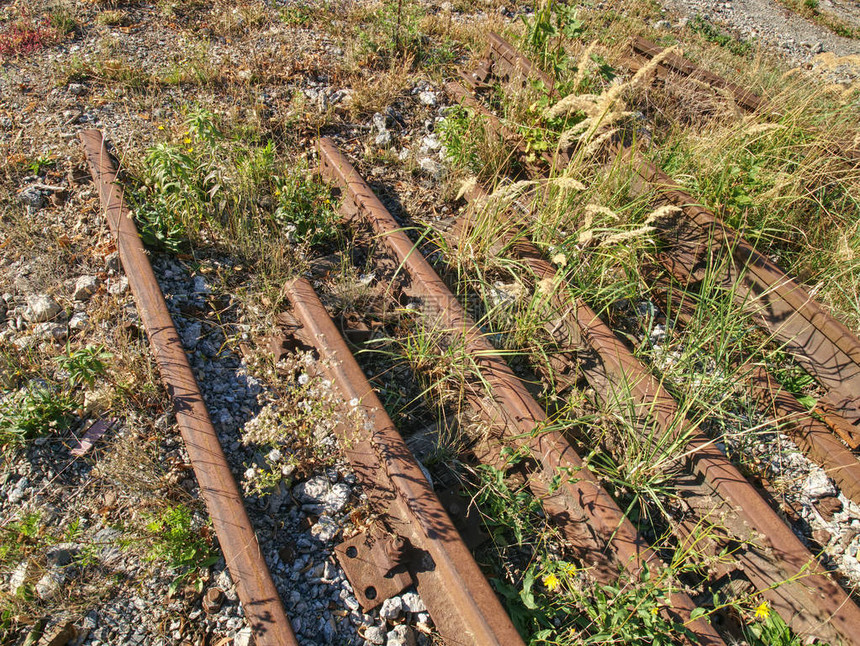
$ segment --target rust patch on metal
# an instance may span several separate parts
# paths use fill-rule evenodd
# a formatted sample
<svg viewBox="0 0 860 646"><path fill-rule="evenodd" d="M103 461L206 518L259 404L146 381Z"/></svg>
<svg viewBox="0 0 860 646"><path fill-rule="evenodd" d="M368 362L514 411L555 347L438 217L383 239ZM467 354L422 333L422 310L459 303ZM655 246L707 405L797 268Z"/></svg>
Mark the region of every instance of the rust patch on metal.
<svg viewBox="0 0 860 646"><path fill-rule="evenodd" d="M687 59L677 54L671 54L661 61L660 67L686 77L692 78L703 82L713 87L728 90L732 95L736 103L745 110L752 112L763 106L764 102L761 97L709 71L700 68ZM663 48L645 38L637 37L632 43L632 48L634 52L649 60L663 52Z"/></svg>
<svg viewBox="0 0 860 646"><path fill-rule="evenodd" d="M656 188L663 198L682 209L689 221L699 228L699 232L691 234L708 241L706 248L713 253L728 253L731 261L723 264L724 274L718 278L731 293L735 302L795 355L798 361L826 390L825 404L855 425L860 424L860 340L843 324L827 312L824 307L812 298L805 289L737 233L717 219L711 212L696 204L694 198L664 173L634 150L619 148L619 153L630 162L637 173ZM689 263L681 263L687 272L687 280L693 284L697 279ZM672 271L679 278L684 278L684 271L678 272L677 264ZM710 261L712 268L717 263Z"/></svg>
<svg viewBox="0 0 860 646"><path fill-rule="evenodd" d="M393 536L376 531L366 530L335 547L335 553L351 584L359 602L365 610L370 610L378 606L385 600L398 594L414 583L403 560L392 558L390 546Z"/></svg>

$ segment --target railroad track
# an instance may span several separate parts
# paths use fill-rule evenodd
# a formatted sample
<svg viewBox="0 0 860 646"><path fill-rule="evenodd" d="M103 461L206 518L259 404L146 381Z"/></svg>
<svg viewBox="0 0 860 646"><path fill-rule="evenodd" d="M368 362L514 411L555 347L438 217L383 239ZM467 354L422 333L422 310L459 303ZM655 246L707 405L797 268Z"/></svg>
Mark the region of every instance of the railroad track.
<svg viewBox="0 0 860 646"><path fill-rule="evenodd" d="M690 242L692 226L675 234L674 244L661 259L666 269L687 288L694 285L693 266L706 264L711 256L728 248L732 259L722 283L735 288L738 304L753 312L753 317L777 339L788 345L829 394L821 417L855 447L852 425L856 414L857 339L777 267L717 219L633 149L618 144L615 151L669 203L677 205L695 228L696 237ZM792 563L805 571L814 558L752 486L700 432L691 433L691 468L713 487L713 493L729 504L748 527L767 537L776 559L761 559L761 553L751 557L744 568L756 587L768 596L787 622L798 632L851 643L858 610L848 596L824 576L817 578L806 602L784 588L771 588L774 581L790 571L777 563ZM590 383L605 400L617 399L619 392L630 395L664 433L677 432L678 408L669 395L584 302L579 301L572 309L564 302L553 303L558 312L571 312L565 319L567 337L577 342L587 355L598 357L585 372ZM860 466L854 455L829 433L819 419L809 415L760 367L746 366L756 398L762 408L795 420L794 437L840 484L847 495L857 500ZM498 118L479 101L475 93L495 82L525 84L530 79L540 80L550 97L554 95L555 82L499 36L490 36L490 53L472 72L459 74L470 89L454 81L447 86L451 95L483 116L490 130L525 156L520 143ZM530 268L536 280L555 277L555 269L529 243L518 238L509 251ZM532 177L539 177L542 171L561 168L569 159L565 150L554 156L544 155L548 168L540 169L540 163L522 163ZM719 78L688 66L682 67L683 59L669 57L666 68L681 69L717 83ZM848 609L847 615L822 632L819 623L838 609ZM804 613L822 597L833 603L829 608L819 607L818 619L810 620ZM744 94L752 110L761 104ZM750 555L737 554L742 562Z"/></svg>
<svg viewBox="0 0 860 646"><path fill-rule="evenodd" d="M336 433L379 518L335 550L362 606L367 610L414 584L446 644L517 644L523 642L445 508L400 435L309 281L300 277L283 286L291 310L279 316L282 336L316 353L320 374L331 380L343 399L343 420ZM525 481L568 547L599 582L614 583L622 572L633 580L659 578L667 566L639 532L476 323L333 141L319 140L320 174L341 192L343 218L351 227L369 229L405 275L404 293L421 303L424 325L460 339L472 358L478 377L467 382L466 400L493 431L475 451L477 459L497 466L505 448L515 447L530 456ZM724 563L715 576L744 576L798 634L834 643L859 644L860 610L747 479L681 411L671 395L582 298L571 299L563 289L553 294L549 304L555 315L547 331L577 352L584 377L607 404L632 408L642 438L669 436L685 444L685 468L673 484L691 512L675 529L679 541L691 539L697 524L718 518L725 533L710 547L714 552L731 545L738 566ZM673 280L685 289L695 285L703 258L724 252L733 262L722 281L745 285L741 306L768 296L751 311L755 319L776 338L786 342L827 391L826 409L811 417L762 367L744 366L761 409L792 422L792 435L855 502L860 498L860 462L831 432L835 427L850 443L860 420L860 342L773 264L694 201L634 150L619 146L615 153L633 163L644 180L656 184L661 198L680 207L687 220L666 235L676 237L662 260L671 280L655 277L655 285L669 294ZM296 644L293 634L141 242L116 181L116 170L100 131L82 131L81 138L117 246L212 521L257 644ZM538 76L551 94L555 83L501 38L491 34L491 55L459 83L448 84L449 93L487 117L487 123L516 149L516 137L478 99L475 92L493 83ZM727 643L681 585L674 586L660 612L686 629L689 644ZM532 280L558 279L555 269L531 242L512 228L508 251L530 272ZM534 177L566 160L563 153L525 166ZM469 230L470 222L462 219L447 234L453 244ZM467 196L474 201L487 196L479 186ZM669 65L683 70L683 60L669 59Z"/></svg>
<svg viewBox="0 0 860 646"><path fill-rule="evenodd" d="M323 362L325 374L336 384L345 401L357 402L348 413L360 432L342 425L337 429L348 457L383 520L337 548L337 554L362 604L367 610L414 584L447 644L516 644L522 641L375 394L309 282L298 278L284 287L293 312L281 318L285 331L316 350ZM484 375L493 383L494 402L477 390L473 395L487 416L513 434L526 431L521 440L544 464L529 476L533 487L566 537L607 581L614 580L617 568L624 567L635 577L645 576L646 568L658 573L663 566L564 438L553 432L534 434L547 421L542 409L485 340L451 294L360 177L330 142L319 144L324 175L341 183L346 193L343 210L350 215L364 214L407 268L416 288L453 329L462 332L483 356ZM224 554L258 644L295 644L295 640L194 379L141 242L116 181L116 168L99 131L83 131L81 138L126 272L165 384L177 414L177 420ZM685 592L671 593L666 615L686 625L698 644L724 644L708 622L690 617L695 606ZM550 495L554 475L564 468L579 475Z"/></svg>

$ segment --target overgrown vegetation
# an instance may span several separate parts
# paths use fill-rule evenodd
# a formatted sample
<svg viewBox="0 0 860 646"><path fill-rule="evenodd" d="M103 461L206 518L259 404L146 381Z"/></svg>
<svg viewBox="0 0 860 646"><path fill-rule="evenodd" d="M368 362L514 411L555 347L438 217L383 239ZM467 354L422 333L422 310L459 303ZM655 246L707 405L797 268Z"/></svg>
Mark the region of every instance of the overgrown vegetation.
<svg viewBox="0 0 860 646"><path fill-rule="evenodd" d="M743 392L739 366L750 357L765 364L808 405L814 385L738 307L716 264L693 293L678 285L669 301L653 287L662 231L675 214L670 207L654 208L654 194L634 185L632 168L617 162L604 166L608 143L623 138L633 145L643 132L642 115L659 114L658 127L647 132L656 162L765 253L778 256L782 265L805 280L857 329L860 321L856 298L844 296L856 291L860 241L854 234L859 222L857 174L836 141L855 141L857 113L850 94L840 97L778 76L766 63L756 83L782 84L773 103L782 106L779 115L740 115L730 96L711 97L720 110L702 122L683 118L685 106L667 101L668 93L655 105L648 69L620 85L604 62L618 49L612 42L624 25L583 20L546 1L519 33L521 46L554 80L559 94L551 101L543 88L514 82L485 92L485 100L523 140L524 160L540 164L558 151L571 153L570 163L548 167L548 181L509 181L517 163L496 164L499 152L482 134L483 124L470 110L454 111L440 129L449 159L463 171L465 194L476 178L492 195L470 205L457 240L441 235L436 242L454 271L461 294L482 296L483 327L492 331L497 346L528 352L530 367L545 380L554 381L546 353L570 352L541 335L542 328L557 327L553 312L544 309L549 294L562 289L566 303L579 296L602 315L680 404L674 431L702 428L737 445L762 433L764 422ZM632 393L621 391L613 402L595 402L573 390L553 404L560 425L588 419L579 435L591 465L644 532L657 536L674 522L674 478L685 450L686 434L642 426L641 412L628 405ZM506 574L502 589L525 636L553 643L631 643L645 639L671 639L679 627L647 622L657 614L638 614L640 607L658 608L665 589L661 581L574 592L558 605L577 608L587 624L558 629L566 620L550 611L565 578L546 568L558 556L535 544L528 545L530 569ZM483 475L475 499L495 510L489 531L508 535L499 550L541 533L498 509L523 508L520 489L510 489L503 474L490 472ZM797 639L765 602L752 598L714 600L713 608L735 607L750 643L794 643ZM517 239L533 239L560 272L555 281L540 280L518 263L505 259ZM752 49L697 19L689 27L703 48L716 43L731 60L748 59ZM674 544L664 547L678 573L701 567L699 557ZM675 317L680 300L693 307L694 316L682 325ZM750 470L762 469L743 450L733 454ZM498 496L498 505L487 500L488 490ZM823 119L836 124L833 131L823 127Z"/></svg>
<svg viewBox="0 0 860 646"><path fill-rule="evenodd" d="M752 46L749 42L738 39L731 35L725 33L700 15L695 15L689 24L689 28L693 31L701 35L704 39L721 47L725 47L735 55L741 57L748 56L752 51Z"/></svg>
<svg viewBox="0 0 860 646"><path fill-rule="evenodd" d="M795 12L825 27L835 34L842 37L856 39L860 38L860 28L843 19L836 13L820 6L819 0L777 0L783 5Z"/></svg>
<svg viewBox="0 0 860 646"><path fill-rule="evenodd" d="M142 237L147 244L177 252L190 242L213 237L238 248L251 257L262 256L273 247L289 240L301 249L322 248L333 243L338 235L336 209L327 189L315 180L304 164L291 164L277 152L273 141L263 139L258 132L241 128L227 130L212 114L202 110L191 110L188 115L184 129L173 134L170 140L149 148L129 196Z"/></svg>
<svg viewBox="0 0 860 646"><path fill-rule="evenodd" d="M173 594L182 584L198 585L198 592L202 591L202 580L198 578L199 570L208 567L216 562L218 557L211 544L211 540L205 537L201 530L205 529L208 537L209 531L207 527L198 527L195 523L190 509L184 505L176 504L156 513L145 526L148 537L147 555L149 559L161 561L176 574L169 591Z"/></svg>

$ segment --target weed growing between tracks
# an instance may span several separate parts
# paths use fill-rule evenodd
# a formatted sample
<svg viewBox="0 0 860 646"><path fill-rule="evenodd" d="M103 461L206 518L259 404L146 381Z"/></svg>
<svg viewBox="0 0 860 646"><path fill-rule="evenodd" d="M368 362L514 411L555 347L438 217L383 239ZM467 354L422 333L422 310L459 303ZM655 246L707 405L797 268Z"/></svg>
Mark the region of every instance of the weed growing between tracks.
<svg viewBox="0 0 860 646"><path fill-rule="evenodd" d="M645 146L653 142L654 157L722 217L805 281L819 282L818 292L857 328L856 291L853 234L859 220L856 167L834 143L856 140L856 110L843 98L790 83L774 103L783 109L772 121L765 114L740 117L727 96L718 97L726 106L712 119L684 129L671 116L684 114L684 107L663 103L655 110L646 73L621 86L595 61L596 55L611 57L615 26L606 31L597 20L576 27L584 42L560 38L558 26L567 19L547 5L526 27L521 42L557 81L564 110L535 95L535 87L516 80L505 87L491 88L485 99L510 129L523 137L528 163L579 140L569 166L550 169L550 176L582 186L562 194L548 181L529 184L507 182L502 175L518 170L515 163L500 168L481 133L483 120L462 108L441 128L450 160L465 172L467 194L472 175L491 190L491 197L470 206L462 217L465 233L440 235L437 243L458 278L458 292L481 295L487 326L500 346L528 350L530 368L548 380L542 356L560 351L538 333L524 344L518 329L537 330L552 324L552 314L539 309L548 286L506 258L518 235L534 240L571 286L565 298L582 297L617 331L680 403L674 426L679 429L684 418L735 448L770 430L745 394L738 366L751 357L782 376L796 374L796 365L741 312L719 280L721 267L713 266L693 297L677 285L668 308L653 286L652 267L661 248L656 229L672 216L671 209L654 209L655 194L641 187L630 167L603 156L603 144L616 135ZM587 402L574 390L555 418L569 421L571 434L592 451L588 459L644 533L658 539L677 515L674 475L683 463L686 437L661 436L642 428L641 413L612 402ZM789 629L755 597L713 599L715 607L731 604L745 621L745 635L753 643L793 643ZM680 572L702 566L679 546L665 545L664 551ZM694 316L683 329L672 314L681 299L693 305ZM808 380L789 378L785 386L810 398L816 394ZM742 450L733 455L750 472L762 472L762 465ZM770 62L759 60L760 84L773 83ZM528 598L534 585L514 576L516 591ZM578 431L575 422L585 410L592 418ZM658 129L646 118L659 112ZM629 393L620 392L617 401L630 401ZM481 168L484 158L496 174Z"/></svg>
<svg viewBox="0 0 860 646"><path fill-rule="evenodd" d="M263 142L258 133L240 126L227 133L212 114L202 110L193 110L188 115L184 130L174 133L172 141L155 145L148 151L129 198L144 242L177 252L186 242L227 241L241 254L248 258L277 258L283 256L283 238L293 242L300 250L331 245L337 238L335 207L325 189L311 179L309 170L301 163L285 173L286 163L278 158L273 141Z"/></svg>

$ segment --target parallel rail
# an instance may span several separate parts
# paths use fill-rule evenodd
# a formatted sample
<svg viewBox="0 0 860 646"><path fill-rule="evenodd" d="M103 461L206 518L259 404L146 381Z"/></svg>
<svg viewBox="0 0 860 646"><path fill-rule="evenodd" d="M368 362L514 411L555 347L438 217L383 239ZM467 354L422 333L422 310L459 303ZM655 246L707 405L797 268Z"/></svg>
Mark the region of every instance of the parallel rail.
<svg viewBox="0 0 860 646"><path fill-rule="evenodd" d="M239 491L209 416L203 399L135 225L125 203L122 189L116 182L117 168L108 152L102 133L97 130L84 130L79 133L95 184L98 188L106 218L116 242L121 262L124 268L164 384L173 405L177 423L228 568L258 646L290 646L298 644L263 556Z"/></svg>
<svg viewBox="0 0 860 646"><path fill-rule="evenodd" d="M446 643L493 645L524 643L309 282L299 277L283 287L293 313L283 317L291 334L318 352L321 372L333 382L343 398L346 416L336 429L345 453L380 517L366 531L335 549L346 570L352 559L357 577L381 574L380 586L393 594L414 584ZM660 576L664 564L487 339L482 331L333 142L323 137L318 144L321 174L343 192L342 212L347 219L370 227L409 276L408 293L421 299L428 325L460 337L481 378L468 386L468 400L495 429L488 453L510 444L525 449L535 461L527 476L530 488L579 558L587 562L598 581L615 581L622 570L633 578ZM687 438L686 460L694 479L678 478L678 491L690 499L707 495L717 499L734 535L746 545L735 553L748 579L797 632L836 643L859 644L860 608L831 578L772 508L709 439L681 414L674 399L582 298L568 302L563 290L552 294L553 332L578 349L582 372L604 401L633 407L638 429ZM204 499L257 645L295 645L296 640L163 297L116 178L117 170L100 131L87 129L79 134L112 232ZM860 436L860 341L775 265L633 149L618 147L616 152L667 201L682 208L685 218L663 259L668 272L684 286L698 282L711 253L728 253L732 260L721 280L761 326L786 345L826 390L824 418L848 440ZM815 458L831 467L829 472L849 498L860 499L860 462L839 442L761 367L745 365L753 392L761 406L789 422L795 438ZM552 96L555 82L496 34L490 34L491 55L462 80L474 89L497 79L539 79ZM678 587L661 613L691 631L693 644L726 644L708 620L694 617L697 605ZM762 99L677 57L668 57L661 67L729 90L746 110L759 109ZM538 280L557 279L556 270L530 242L512 230L508 249ZM459 83L450 83L447 90L486 118L491 131L518 146L514 133ZM375 586L361 585L355 594L365 606L379 602ZM635 41L634 52L640 59L655 55L654 43ZM542 168L526 163L527 172L538 177ZM542 161L551 167L558 159L546 155ZM476 187L469 198L482 195Z"/></svg>
<svg viewBox="0 0 860 646"><path fill-rule="evenodd" d="M673 73L700 81L716 88L723 89L731 93L737 105L749 112L753 112L761 108L766 108L767 104L760 96L698 66L682 56L675 54L671 54L661 60L659 67L661 71ZM663 53L663 48L647 39L636 37L631 44L634 57L631 61L631 68L635 71L649 60Z"/></svg>
<svg viewBox="0 0 860 646"><path fill-rule="evenodd" d="M694 285L700 280L705 267L709 266L712 252L727 252L731 260L721 281L731 292L736 303L753 316L754 320L793 353L804 368L817 379L827 393L821 402L823 416L828 419L835 414L855 426L860 426L860 341L847 327L834 317L802 287L740 235L722 222L637 150L618 143L614 151L632 166L640 177L654 187L661 198L682 209L683 221L673 239L670 231L666 236L671 248L664 256L667 267L678 279ZM494 33L491 37L490 62L479 66L482 71L480 82L485 84L489 75L505 80L517 77L524 83L522 73L532 71L552 95L553 82L544 72L536 73L534 64ZM854 435L845 424L832 424L835 431L847 436L852 448L860 447L860 429ZM561 151L556 162L564 164L568 153ZM462 75L464 79L475 79L474 75Z"/></svg>
<svg viewBox="0 0 860 646"><path fill-rule="evenodd" d="M301 278L289 282L284 289L300 327L295 331L307 344L315 347L322 361L323 370L337 387L345 402L357 402L348 413L358 418L338 426L337 431L345 454L382 517L385 537L376 541L389 545L400 540L402 554L382 556L371 544L366 558L385 561L370 563L371 582L382 581L388 569L396 572L400 564L410 574L406 582L413 582L446 644L513 646L523 643L507 614L483 575L421 470L309 282ZM359 543L340 557L346 568L350 558L364 558L358 553ZM360 540L372 543L375 536L368 534ZM365 590L356 589L360 599Z"/></svg>
<svg viewBox="0 0 860 646"><path fill-rule="evenodd" d="M768 537L765 551L779 556L776 560L757 554L748 555L746 573L795 629L831 640L847 640L849 644L854 637L853 626L860 625L860 610L837 585L823 573L809 552L755 490L701 433L692 431L692 465L735 510L749 527ZM665 432L670 432L677 414L676 405L660 385L632 356L626 348L585 304L578 301L571 307L557 302L557 311L571 310L568 335L589 348L589 356L598 355L597 368L590 360L591 372L585 371L596 390L611 399L620 387L629 392L639 406L655 417ZM487 83L495 73L499 79L509 80L535 68L509 45L497 36L492 36L490 60L479 64L477 74L461 74L461 78L477 87ZM521 241L512 246L514 253L532 269L538 279L555 276L555 268L539 257L536 249ZM458 83L450 83L448 89L453 95L482 114L497 133L505 135L498 127L501 123ZM841 463L840 478L850 483L849 491L857 491L857 460L836 448L831 441L830 446ZM795 577L803 577L801 584L775 586L777 579L791 580ZM786 407L791 405L782 392L772 401ZM822 447L821 437L813 433L810 443ZM541 79L548 88L552 84L542 75Z"/></svg>
<svg viewBox="0 0 860 646"><path fill-rule="evenodd" d="M527 449L541 466L528 476L532 490L542 493L541 502L566 538L595 570L597 576L615 580L620 565L635 578L662 570L662 563L561 433L549 426L546 414L484 336L456 298L333 142L324 138L319 143L321 174L341 189L344 214L368 224L411 277L409 291L420 296L431 324L464 338L467 352L472 356L491 392L492 401L486 397L481 386L471 399L489 420L502 424L504 436L498 439ZM664 610L673 620L682 622L694 635L698 644L724 644L710 623L690 616L696 606L686 594L676 591L670 595L671 607ZM565 474L560 484L554 479Z"/></svg>

